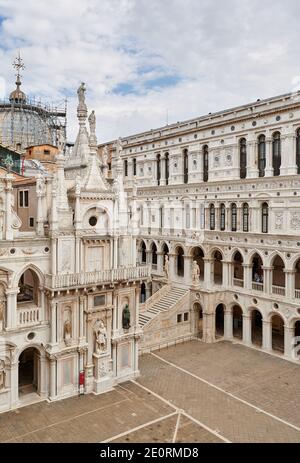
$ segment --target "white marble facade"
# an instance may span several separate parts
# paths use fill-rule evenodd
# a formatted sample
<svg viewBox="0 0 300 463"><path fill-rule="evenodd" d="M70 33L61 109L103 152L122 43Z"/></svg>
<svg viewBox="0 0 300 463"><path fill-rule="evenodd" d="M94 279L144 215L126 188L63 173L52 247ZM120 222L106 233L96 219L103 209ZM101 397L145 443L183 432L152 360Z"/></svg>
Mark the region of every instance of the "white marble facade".
<svg viewBox="0 0 300 463"><path fill-rule="evenodd" d="M121 158L114 183L108 183L102 172L97 155L94 111L89 118L89 131L86 126L87 112L85 101L85 88L83 83L78 90L79 103L78 108L79 132L72 156L66 160L62 154L58 156L58 169L54 177L46 179L39 175L36 184L36 224L31 232L21 232L21 220L17 216L13 193L13 176L8 173L0 178L0 412L42 399L56 400L82 393L100 393L109 390L119 382L134 378L138 375L138 346L141 333L138 323L140 284L149 278L149 269L142 266L138 267L135 262L136 230L129 229L127 198L123 185Z"/></svg>

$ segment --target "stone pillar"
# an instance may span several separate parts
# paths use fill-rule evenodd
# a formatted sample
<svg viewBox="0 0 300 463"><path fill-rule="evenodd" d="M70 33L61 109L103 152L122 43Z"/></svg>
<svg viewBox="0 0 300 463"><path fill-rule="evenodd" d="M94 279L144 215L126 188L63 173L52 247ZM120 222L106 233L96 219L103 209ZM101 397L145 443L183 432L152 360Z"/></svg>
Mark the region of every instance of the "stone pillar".
<svg viewBox="0 0 300 463"><path fill-rule="evenodd" d="M251 290L252 288L252 264L244 264L244 263L242 264L244 271L244 288L248 290Z"/></svg>
<svg viewBox="0 0 300 463"><path fill-rule="evenodd" d="M57 305L56 301L51 301L50 304L50 311L51 331L51 344L56 344L57 342Z"/></svg>
<svg viewBox="0 0 300 463"><path fill-rule="evenodd" d="M225 207L225 231L231 231L231 210L230 206L226 204Z"/></svg>
<svg viewBox="0 0 300 463"><path fill-rule="evenodd" d="M275 267L268 267L264 266L262 267L264 274L264 283L263 281L264 287L264 292L267 294L271 294L272 292L272 272L274 268Z"/></svg>
<svg viewBox="0 0 300 463"><path fill-rule="evenodd" d="M81 266L80 263L80 237L76 236L75 239L75 271L76 273L80 273Z"/></svg>
<svg viewBox="0 0 300 463"><path fill-rule="evenodd" d="M6 327L9 331L9 329L14 329L19 322L17 319L17 295L19 291L19 288L8 288L6 291L6 297L7 301L6 306L7 306L6 315Z"/></svg>
<svg viewBox="0 0 300 463"><path fill-rule="evenodd" d="M290 327L286 325L284 325L284 356L288 359L299 360L295 347L294 342L295 333L294 332L294 327Z"/></svg>
<svg viewBox="0 0 300 463"><path fill-rule="evenodd" d="M51 270L53 275L56 275L57 273L57 258L56 260L57 254L57 240L54 236L51 240Z"/></svg>
<svg viewBox="0 0 300 463"><path fill-rule="evenodd" d="M263 320L262 323L262 345L263 349L267 351L271 351L272 349L272 325L271 321L267 320Z"/></svg>
<svg viewBox="0 0 300 463"><path fill-rule="evenodd" d="M265 173L265 177L270 177L274 175L274 171L272 163L272 139L270 138L266 138L266 162Z"/></svg>
<svg viewBox="0 0 300 463"><path fill-rule="evenodd" d="M54 401L57 395L56 390L57 377L56 379L57 365L57 361L55 357L50 357L50 390L49 399Z"/></svg>
<svg viewBox="0 0 300 463"><path fill-rule="evenodd" d="M8 240L13 240L12 216L13 193L12 183L14 179L13 175L9 174L8 173L5 177L6 183L5 190L6 194L5 215L5 239Z"/></svg>
<svg viewBox="0 0 300 463"><path fill-rule="evenodd" d="M135 290L135 328L138 329L139 329L139 312L140 296L140 292L138 286Z"/></svg>
<svg viewBox="0 0 300 463"><path fill-rule="evenodd" d="M191 284L192 282L192 265L193 257L188 255L184 255L184 279L187 284Z"/></svg>
<svg viewBox="0 0 300 463"><path fill-rule="evenodd" d="M157 252L157 270L159 274L163 274L164 272L164 256L163 252L159 251L161 252Z"/></svg>
<svg viewBox="0 0 300 463"><path fill-rule="evenodd" d="M209 313L203 312L203 335L202 340L207 343L211 343L215 341L215 318L214 313Z"/></svg>
<svg viewBox="0 0 300 463"><path fill-rule="evenodd" d="M284 269L285 277L285 297L288 299L294 299L294 295L295 291L294 284L296 271L294 270Z"/></svg>
<svg viewBox="0 0 300 463"><path fill-rule="evenodd" d="M212 269L214 260L215 259L203 257L204 265L204 282L207 287L210 287L212 283Z"/></svg>
<svg viewBox="0 0 300 463"><path fill-rule="evenodd" d="M79 299L79 335L80 341L84 341L84 312L85 300L85 296L80 296Z"/></svg>
<svg viewBox="0 0 300 463"><path fill-rule="evenodd" d="M47 375L47 368L48 362L47 358L43 355L44 356L39 356L39 362L40 368L38 369L39 381L38 380L39 388L39 393L42 397L46 397L47 395L48 386Z"/></svg>
<svg viewBox="0 0 300 463"><path fill-rule="evenodd" d="M36 218L37 224L37 235L40 236L44 236L44 224L43 211L42 198L42 194L39 192L37 192L37 220Z"/></svg>
<svg viewBox="0 0 300 463"><path fill-rule="evenodd" d="M45 307L45 296L44 289L43 287L39 287L39 297L38 299L39 303L38 303L40 311L39 312L39 321L41 322L45 321L45 312L46 314Z"/></svg>
<svg viewBox="0 0 300 463"><path fill-rule="evenodd" d="M146 302L147 300L147 299L151 297L152 294L151 289L150 283L146 283Z"/></svg>
<svg viewBox="0 0 300 463"><path fill-rule="evenodd" d="M251 325L252 321L251 316L247 314L243 314L243 342L244 344L249 346L252 344L251 335Z"/></svg>
<svg viewBox="0 0 300 463"><path fill-rule="evenodd" d="M296 137L294 133L289 133L281 136L282 149L281 150L282 154L280 171L280 175L297 175L298 169L296 163Z"/></svg>
<svg viewBox="0 0 300 463"><path fill-rule="evenodd" d="M232 310L226 310L224 313L224 338L228 340L231 340L233 337L233 319Z"/></svg>
<svg viewBox="0 0 300 463"><path fill-rule="evenodd" d="M176 259L176 254L172 253L169 253L169 279L170 281L174 281L175 277L176 274L177 276L177 273L175 269Z"/></svg>
<svg viewBox="0 0 300 463"><path fill-rule="evenodd" d="M247 142L247 178L257 178L258 176L258 170L257 166L259 164L255 162L258 157L257 152L257 142L254 140Z"/></svg>
<svg viewBox="0 0 300 463"><path fill-rule="evenodd" d="M220 208L218 203L215 207L215 230L220 230Z"/></svg>
<svg viewBox="0 0 300 463"><path fill-rule="evenodd" d="M112 327L113 333L116 333L118 329L118 315L117 298L115 294L113 296L113 325Z"/></svg>
<svg viewBox="0 0 300 463"><path fill-rule="evenodd" d="M232 286L231 269L231 265L232 265L231 261L226 261L222 260L222 286L226 287L225 288L229 286Z"/></svg>

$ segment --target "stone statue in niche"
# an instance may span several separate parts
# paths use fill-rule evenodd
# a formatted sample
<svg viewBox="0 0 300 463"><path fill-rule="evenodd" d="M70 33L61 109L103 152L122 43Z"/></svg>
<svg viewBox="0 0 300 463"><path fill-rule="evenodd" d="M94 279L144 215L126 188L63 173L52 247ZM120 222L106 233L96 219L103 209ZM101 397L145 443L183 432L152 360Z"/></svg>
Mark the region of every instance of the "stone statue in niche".
<svg viewBox="0 0 300 463"><path fill-rule="evenodd" d="M192 272L192 277L193 283L198 284L200 280L200 269L198 264L196 260L193 261Z"/></svg>
<svg viewBox="0 0 300 463"><path fill-rule="evenodd" d="M100 354L106 351L107 349L107 330L103 321L104 320L101 320L96 322L94 329L95 337L95 350L96 354Z"/></svg>
<svg viewBox="0 0 300 463"><path fill-rule="evenodd" d="M126 304L123 310L122 317L122 325L123 329L129 329L130 327L130 312L128 304Z"/></svg>
<svg viewBox="0 0 300 463"><path fill-rule="evenodd" d="M72 332L71 322L69 318L68 317L64 323L64 340L67 346L68 344L69 346L71 339L71 330Z"/></svg>
<svg viewBox="0 0 300 463"><path fill-rule="evenodd" d="M109 155L108 152L108 148L109 147L105 146L102 153L102 162L104 167L108 166L108 159Z"/></svg>
<svg viewBox="0 0 300 463"><path fill-rule="evenodd" d="M1 359L0 360L0 390L5 389L6 376L5 361Z"/></svg>
<svg viewBox="0 0 300 463"><path fill-rule="evenodd" d="M164 269L167 279L169 279L169 259L168 255L165 255L164 262Z"/></svg>

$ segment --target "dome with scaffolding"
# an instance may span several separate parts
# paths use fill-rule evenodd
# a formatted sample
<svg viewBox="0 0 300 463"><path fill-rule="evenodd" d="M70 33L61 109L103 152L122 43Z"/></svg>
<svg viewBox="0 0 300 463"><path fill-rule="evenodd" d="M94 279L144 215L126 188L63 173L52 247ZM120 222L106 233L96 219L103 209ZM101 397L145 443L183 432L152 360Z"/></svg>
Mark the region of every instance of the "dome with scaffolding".
<svg viewBox="0 0 300 463"><path fill-rule="evenodd" d="M66 102L64 101L56 106L43 104L35 99L29 99L26 95L20 88L21 84L20 75L20 69L25 69L19 54L13 65L17 70L16 89L10 93L9 99L0 100L0 144L5 147L15 150L21 153L25 151L28 146L32 146L46 144L57 146L64 144L66 136Z"/></svg>

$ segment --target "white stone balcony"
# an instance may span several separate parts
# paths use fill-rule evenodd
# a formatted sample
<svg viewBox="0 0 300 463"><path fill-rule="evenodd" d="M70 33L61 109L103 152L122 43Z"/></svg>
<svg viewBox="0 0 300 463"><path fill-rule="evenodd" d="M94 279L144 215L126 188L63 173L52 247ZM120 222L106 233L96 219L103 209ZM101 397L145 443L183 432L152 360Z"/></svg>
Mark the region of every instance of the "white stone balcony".
<svg viewBox="0 0 300 463"><path fill-rule="evenodd" d="M274 285L272 285L272 293L278 295L285 296L285 287L278 286Z"/></svg>
<svg viewBox="0 0 300 463"><path fill-rule="evenodd" d="M18 304L17 315L17 325L20 326L27 326L37 324L41 323L40 322L39 318L40 314L40 309L33 303L20 303L22 304Z"/></svg>
<svg viewBox="0 0 300 463"><path fill-rule="evenodd" d="M300 299L300 289L295 289L295 297L296 299Z"/></svg>
<svg viewBox="0 0 300 463"><path fill-rule="evenodd" d="M60 289L74 287L83 287L93 285L115 283L122 281L134 281L149 278L151 273L149 266L141 266L137 267L128 267L89 272L54 275L47 274L45 287L53 289Z"/></svg>
<svg viewBox="0 0 300 463"><path fill-rule="evenodd" d="M264 287L263 289L263 283L256 282L252 282L252 289L258 291L263 291Z"/></svg>

